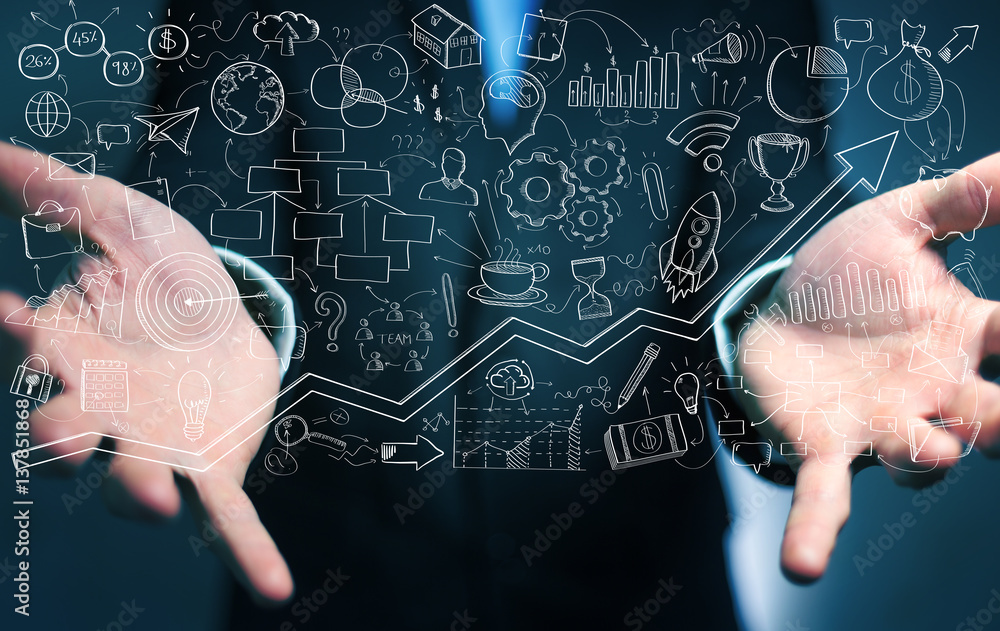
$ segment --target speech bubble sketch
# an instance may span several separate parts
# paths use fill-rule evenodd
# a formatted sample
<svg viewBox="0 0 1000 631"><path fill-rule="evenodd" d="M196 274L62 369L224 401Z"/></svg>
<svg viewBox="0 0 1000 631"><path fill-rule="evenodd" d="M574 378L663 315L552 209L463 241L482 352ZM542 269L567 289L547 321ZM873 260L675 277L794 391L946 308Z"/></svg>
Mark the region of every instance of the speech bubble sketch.
<svg viewBox="0 0 1000 631"><path fill-rule="evenodd" d="M849 49L851 43L866 43L871 41L873 36L871 19L836 19L834 25L836 41L843 41L845 44L845 48Z"/></svg>
<svg viewBox="0 0 1000 631"><path fill-rule="evenodd" d="M97 140L99 144L103 144L108 151L112 145L124 145L130 143L130 126L122 124L111 124L103 123L97 125Z"/></svg>
<svg viewBox="0 0 1000 631"><path fill-rule="evenodd" d="M732 445L732 461L734 465L752 467L758 475L762 467L770 465L773 450L770 442L739 442ZM742 450L745 453L750 450L759 449L763 457L763 462L756 462L744 461L742 457L738 460L736 454Z"/></svg>

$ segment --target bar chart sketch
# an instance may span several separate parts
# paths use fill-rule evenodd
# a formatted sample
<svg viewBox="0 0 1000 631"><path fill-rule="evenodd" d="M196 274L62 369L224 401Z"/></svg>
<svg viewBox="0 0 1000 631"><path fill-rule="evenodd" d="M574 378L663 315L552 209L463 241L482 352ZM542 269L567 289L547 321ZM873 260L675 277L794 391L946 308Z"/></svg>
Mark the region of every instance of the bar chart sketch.
<svg viewBox="0 0 1000 631"><path fill-rule="evenodd" d="M569 81L568 98L568 106L575 107L654 109L679 109L679 53L669 52L662 56L652 56L647 60L640 60L636 62L634 74L624 74L617 68L608 68L603 82L588 73L578 79Z"/></svg>

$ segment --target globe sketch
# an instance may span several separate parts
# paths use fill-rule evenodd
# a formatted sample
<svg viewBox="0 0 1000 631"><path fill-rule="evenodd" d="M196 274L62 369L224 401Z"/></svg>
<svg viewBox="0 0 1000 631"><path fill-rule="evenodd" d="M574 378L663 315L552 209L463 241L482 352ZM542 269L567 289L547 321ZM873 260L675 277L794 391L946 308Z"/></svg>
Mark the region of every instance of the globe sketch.
<svg viewBox="0 0 1000 631"><path fill-rule="evenodd" d="M213 112L221 124L231 132L242 135L255 135L267 130L277 121L284 109L285 96L282 84L273 71L263 65L252 62L239 62L228 67L219 75L212 86L211 99Z"/></svg>
<svg viewBox="0 0 1000 631"><path fill-rule="evenodd" d="M69 106L62 97L52 91L44 91L36 94L29 100L25 112L25 118L30 131L39 136L47 138L57 136L67 129L71 118Z"/></svg>

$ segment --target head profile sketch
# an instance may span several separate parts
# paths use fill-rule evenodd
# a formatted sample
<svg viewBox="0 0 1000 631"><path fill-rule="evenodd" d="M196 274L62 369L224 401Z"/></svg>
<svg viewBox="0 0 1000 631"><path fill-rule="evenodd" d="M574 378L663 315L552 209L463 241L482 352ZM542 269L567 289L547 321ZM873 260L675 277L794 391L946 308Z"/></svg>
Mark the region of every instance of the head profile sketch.
<svg viewBox="0 0 1000 631"><path fill-rule="evenodd" d="M450 146L443 151L441 162L442 178L424 184L419 193L419 199L424 200L470 206L478 206L478 194L476 190L463 182L462 177L466 167L466 155L459 149Z"/></svg>
<svg viewBox="0 0 1000 631"><path fill-rule="evenodd" d="M478 115L482 122L486 139L501 139L507 148L508 154L512 154L518 145L535 133L535 126L543 110L546 99L544 85L533 75L522 70L508 69L493 74L484 84L482 91L482 99L483 105Z"/></svg>

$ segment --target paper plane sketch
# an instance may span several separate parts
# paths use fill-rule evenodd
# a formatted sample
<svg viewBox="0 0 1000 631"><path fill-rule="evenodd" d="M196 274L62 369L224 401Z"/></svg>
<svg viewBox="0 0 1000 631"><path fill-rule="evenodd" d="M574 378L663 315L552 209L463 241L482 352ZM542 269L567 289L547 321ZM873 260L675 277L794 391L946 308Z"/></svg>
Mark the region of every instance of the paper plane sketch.
<svg viewBox="0 0 1000 631"><path fill-rule="evenodd" d="M149 140L152 142L169 141L183 153L187 154L187 145L200 108L196 107L188 110L170 113L139 115L133 117L149 127Z"/></svg>

